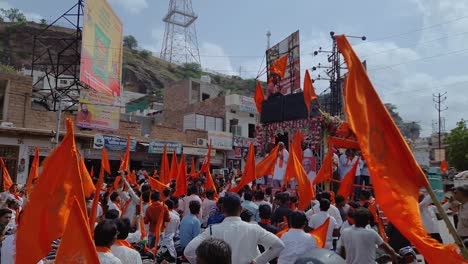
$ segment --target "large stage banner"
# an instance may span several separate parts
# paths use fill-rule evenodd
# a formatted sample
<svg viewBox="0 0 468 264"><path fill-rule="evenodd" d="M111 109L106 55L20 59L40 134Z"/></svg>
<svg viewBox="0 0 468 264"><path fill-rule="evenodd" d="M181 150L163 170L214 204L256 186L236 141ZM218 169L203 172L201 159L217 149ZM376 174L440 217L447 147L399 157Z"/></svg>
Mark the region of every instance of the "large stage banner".
<svg viewBox="0 0 468 264"><path fill-rule="evenodd" d="M267 78L269 81L271 77L270 68L274 63L278 59L287 54L288 54L288 61L286 70L284 78L282 78L278 86L279 90L283 95L292 94L296 89L300 89L301 82L300 81L300 54L299 35L299 31L296 31L289 36L285 39L270 48L266 52L267 74ZM267 95L270 95L270 93L274 93L277 91L271 90L274 88L269 86L267 90Z"/></svg>
<svg viewBox="0 0 468 264"><path fill-rule="evenodd" d="M80 81L96 91L114 96L120 96L121 88L122 54L123 32L123 26L120 20L106 0L94 0L90 1L85 1L85 8L83 25L81 58L80 73Z"/></svg>
<svg viewBox="0 0 468 264"><path fill-rule="evenodd" d="M105 131L116 131L119 129L120 109L120 102L119 97L115 97L90 90L81 89L80 93L79 106L78 112L76 118L76 123L77 127L89 129L95 129Z"/></svg>

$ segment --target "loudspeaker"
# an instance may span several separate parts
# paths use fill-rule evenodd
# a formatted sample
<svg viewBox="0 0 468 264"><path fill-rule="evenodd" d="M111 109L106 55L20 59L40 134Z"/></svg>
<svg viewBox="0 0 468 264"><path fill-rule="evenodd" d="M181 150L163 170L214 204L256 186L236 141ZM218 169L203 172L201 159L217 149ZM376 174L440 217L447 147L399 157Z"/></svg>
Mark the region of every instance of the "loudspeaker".
<svg viewBox="0 0 468 264"><path fill-rule="evenodd" d="M307 118L307 108L304 102L303 92L299 92L301 93L290 94L286 96L284 96L283 101L283 120L294 120L303 119Z"/></svg>
<svg viewBox="0 0 468 264"><path fill-rule="evenodd" d="M283 120L283 100L284 96L270 96L269 98L262 103L261 119L261 123L265 123L280 122Z"/></svg>

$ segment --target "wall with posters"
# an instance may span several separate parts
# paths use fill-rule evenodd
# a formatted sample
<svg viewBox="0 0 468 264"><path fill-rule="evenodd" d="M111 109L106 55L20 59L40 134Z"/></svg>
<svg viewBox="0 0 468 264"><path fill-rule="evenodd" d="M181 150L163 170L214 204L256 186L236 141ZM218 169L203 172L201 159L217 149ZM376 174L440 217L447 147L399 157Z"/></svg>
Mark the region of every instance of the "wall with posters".
<svg viewBox="0 0 468 264"><path fill-rule="evenodd" d="M299 89L301 84L300 81L300 54L299 35L299 31L296 31L286 38L266 51L266 57L267 69L271 69L270 68L275 61L286 54L289 54L288 60L288 64L284 78L280 82L281 93L285 95L292 93L297 89ZM267 78L270 78L269 70L267 72L268 75ZM268 96L271 91L267 90Z"/></svg>
<svg viewBox="0 0 468 264"><path fill-rule="evenodd" d="M122 55L123 27L122 23L106 0L95 0L91 1L85 1L85 7L83 24L82 45L80 73L80 81L98 92L108 94L114 96L120 96L121 88Z"/></svg>
<svg viewBox="0 0 468 264"><path fill-rule="evenodd" d="M119 97L115 97L89 90L82 89L80 92L79 109L76 118L76 126L81 128L94 129L106 131L115 131L119 130L120 108L120 102Z"/></svg>

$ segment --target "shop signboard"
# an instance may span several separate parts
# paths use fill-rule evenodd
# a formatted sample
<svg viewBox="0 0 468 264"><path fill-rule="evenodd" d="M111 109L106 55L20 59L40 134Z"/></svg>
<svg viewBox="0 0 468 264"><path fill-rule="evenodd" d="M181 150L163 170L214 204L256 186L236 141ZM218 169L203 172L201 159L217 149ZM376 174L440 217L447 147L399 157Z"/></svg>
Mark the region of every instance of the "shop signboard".
<svg viewBox="0 0 468 264"><path fill-rule="evenodd" d="M94 137L94 141L93 148L96 149L101 149L105 146L107 150L114 151L125 151L126 149L127 142L127 138L112 135L108 135L96 134ZM136 139L132 138L131 137L130 151L135 151L136 149L136 143L137 143Z"/></svg>
<svg viewBox="0 0 468 264"><path fill-rule="evenodd" d="M182 144L179 142L175 142L155 141L150 141L149 144L148 149L148 153L153 154L162 154L164 151L164 145L166 145L167 151L167 153L172 154L175 150L176 154L182 154Z"/></svg>

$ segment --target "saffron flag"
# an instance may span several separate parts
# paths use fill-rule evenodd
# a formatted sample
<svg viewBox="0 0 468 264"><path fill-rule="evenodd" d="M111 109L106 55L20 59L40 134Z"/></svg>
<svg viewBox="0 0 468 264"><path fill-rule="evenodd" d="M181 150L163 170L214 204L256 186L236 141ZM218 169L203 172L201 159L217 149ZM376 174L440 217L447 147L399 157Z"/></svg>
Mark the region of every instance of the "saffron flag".
<svg viewBox="0 0 468 264"><path fill-rule="evenodd" d="M3 185L4 191L8 191L13 184L13 182L7 169L6 166L2 157L0 157L0 162L2 167L3 173Z"/></svg>
<svg viewBox="0 0 468 264"><path fill-rule="evenodd" d="M327 154L317 175L313 182L314 185L321 183L328 180L331 180L333 176L332 165L333 167L333 152L331 147L330 145Z"/></svg>
<svg viewBox="0 0 468 264"><path fill-rule="evenodd" d="M35 147L35 153L34 158L32 162L31 167L28 178L26 186L26 192L28 196L30 194L34 184L35 180L37 180L39 177L39 148L37 147Z"/></svg>
<svg viewBox="0 0 468 264"><path fill-rule="evenodd" d="M351 169L344 177L344 178L340 186L338 191L338 195L342 195L343 197L348 198L352 193L355 180L356 172L359 165L360 159L358 158Z"/></svg>
<svg viewBox="0 0 468 264"><path fill-rule="evenodd" d="M118 170L124 170L128 172L129 172L130 168L130 156L131 138L129 133L127 137L127 142L125 155L121 162L120 169Z"/></svg>
<svg viewBox="0 0 468 264"><path fill-rule="evenodd" d="M303 160L302 143L303 139L304 141L304 136L299 132L298 131L294 134L292 143L289 145L293 146L291 148L291 152L295 152L299 160L301 161ZM283 185L287 184L285 183L290 183L290 180L296 177L295 171L293 167L294 162L293 162L289 160L288 161L286 168L285 176L283 180Z"/></svg>
<svg viewBox="0 0 468 264"><path fill-rule="evenodd" d="M286 216L283 216L283 222L284 224L283 229L276 234L277 237L280 238L288 231L289 231L288 221Z"/></svg>
<svg viewBox="0 0 468 264"><path fill-rule="evenodd" d="M308 70L306 70L304 78L303 90L304 102L308 110L308 113L310 113L311 109L311 101L318 99L318 96L317 96L313 86L313 84Z"/></svg>
<svg viewBox="0 0 468 264"><path fill-rule="evenodd" d="M75 197L74 200L67 223L66 228L63 234L55 259L55 263L60 264L79 264L83 263L96 264L100 263L96 249L90 232L89 227L80 204Z"/></svg>
<svg viewBox="0 0 468 264"><path fill-rule="evenodd" d="M324 248L324 246L326 242L329 225L330 221L330 217L328 217L323 224L318 227L310 232L309 233L315 238L317 242L317 246L320 248Z"/></svg>
<svg viewBox="0 0 468 264"><path fill-rule="evenodd" d="M85 198L83 188L79 160L74 137L73 122L69 117L66 121L67 132L61 143L50 155L43 163L43 171L38 182L32 190L28 202L24 207L21 221L17 233L16 252L27 252L27 254L16 254L16 263L36 263L45 256L52 250L51 241L53 241L62 235L69 217L70 211L73 205L76 196L81 208L86 208ZM31 239L31 234L35 234L35 239Z"/></svg>
<svg viewBox="0 0 468 264"><path fill-rule="evenodd" d="M196 174L195 161L193 157L191 163L191 167L190 174L188 174L192 177L196 177L198 175Z"/></svg>
<svg viewBox="0 0 468 264"><path fill-rule="evenodd" d="M95 187L93 183L92 178L88 171L84 162L83 158L80 155L80 171L83 183L83 187L84 191L86 197L90 196L95 190Z"/></svg>
<svg viewBox="0 0 468 264"><path fill-rule="evenodd" d="M342 138L329 136L327 140L328 140L328 144L336 148L357 149L360 147L358 142L356 141L351 140Z"/></svg>
<svg viewBox="0 0 468 264"><path fill-rule="evenodd" d="M168 187L165 184L149 176L148 174L144 172L143 174L147 179L149 183L152 190L156 190L162 194L162 192Z"/></svg>
<svg viewBox="0 0 468 264"><path fill-rule="evenodd" d="M137 184L136 177L136 171L134 170L133 169L131 173L127 175L127 179L130 184Z"/></svg>
<svg viewBox="0 0 468 264"><path fill-rule="evenodd" d="M276 60L270 68L270 72L278 75L282 78L284 78L284 77L287 67L288 62L289 54L285 54L285 55Z"/></svg>
<svg viewBox="0 0 468 264"><path fill-rule="evenodd" d="M441 171L445 173L446 172L448 171L448 165L446 160L445 159L441 162L440 169Z"/></svg>
<svg viewBox="0 0 468 264"><path fill-rule="evenodd" d="M146 227L144 221L144 214L142 204L143 200L141 196L140 197L140 203L139 207L140 213L140 222L141 234L140 239L142 240L146 239L148 234L147 235ZM146 248L146 245L145 246Z"/></svg>
<svg viewBox="0 0 468 264"><path fill-rule="evenodd" d="M99 175L98 180L96 184L96 189L90 213L89 221L89 225L91 229L91 233L94 233L94 226L96 221L98 204L99 203L100 193L103 186L104 180L104 173L105 171L109 173L111 171L106 171L106 169L110 168L107 152L105 147L102 150L101 166Z"/></svg>
<svg viewBox="0 0 468 264"><path fill-rule="evenodd" d="M200 170L197 175L197 177L201 175L202 173L206 173L210 170L211 160L212 143L210 139L210 141L208 151L202 166Z"/></svg>
<svg viewBox="0 0 468 264"><path fill-rule="evenodd" d="M257 178L274 174L274 171L277 159L279 147L278 144L276 147L272 149L268 155L261 161L256 165L255 172Z"/></svg>
<svg viewBox="0 0 468 264"><path fill-rule="evenodd" d="M171 180L170 175L169 162L167 154L167 147L165 143L164 147L163 156L162 155L160 174L160 181L165 184L169 183Z"/></svg>
<svg viewBox="0 0 468 264"><path fill-rule="evenodd" d="M356 135L364 158L368 165L377 201L387 217L430 263L463 263L463 258L456 251L453 245L443 245L429 237L422 223L418 205L419 188L424 187L430 187L427 178L414 158L410 149L372 85L360 60L344 35L336 36L338 47L346 62L348 69L348 75L345 82L345 111L351 128Z"/></svg>
<svg viewBox="0 0 468 264"><path fill-rule="evenodd" d="M104 148L103 147L101 163L101 167L103 167L104 171L108 173L109 175L111 172L110 165L108 157L107 150Z"/></svg>
<svg viewBox="0 0 468 264"><path fill-rule="evenodd" d="M345 138L349 138L354 133L351 130L348 122L342 122L336 131L336 134L340 136Z"/></svg>
<svg viewBox="0 0 468 264"><path fill-rule="evenodd" d="M182 154L182 156L178 171L178 173L176 181L176 190L174 194L175 197L180 197L186 194L187 192L187 171L185 159L185 155Z"/></svg>
<svg viewBox="0 0 468 264"><path fill-rule="evenodd" d="M234 188L233 188L229 191L237 193L243 187L256 179L255 162L255 156L253 144L251 142L247 156L246 164L244 168L244 171L239 184Z"/></svg>
<svg viewBox="0 0 468 264"><path fill-rule="evenodd" d="M257 82L255 92L254 99L258 113L261 114L262 108L262 104L265 99L265 96L261 85L260 82Z"/></svg>
<svg viewBox="0 0 468 264"><path fill-rule="evenodd" d="M212 177L210 170L208 170L206 174L205 187L205 191L210 189L214 190L215 196L214 194L215 199L218 199L219 196L218 195L217 190Z"/></svg>
<svg viewBox="0 0 468 264"><path fill-rule="evenodd" d="M178 169L177 156L175 150L174 151L172 157L172 161L170 171L170 180L174 180L177 179L178 173Z"/></svg>

